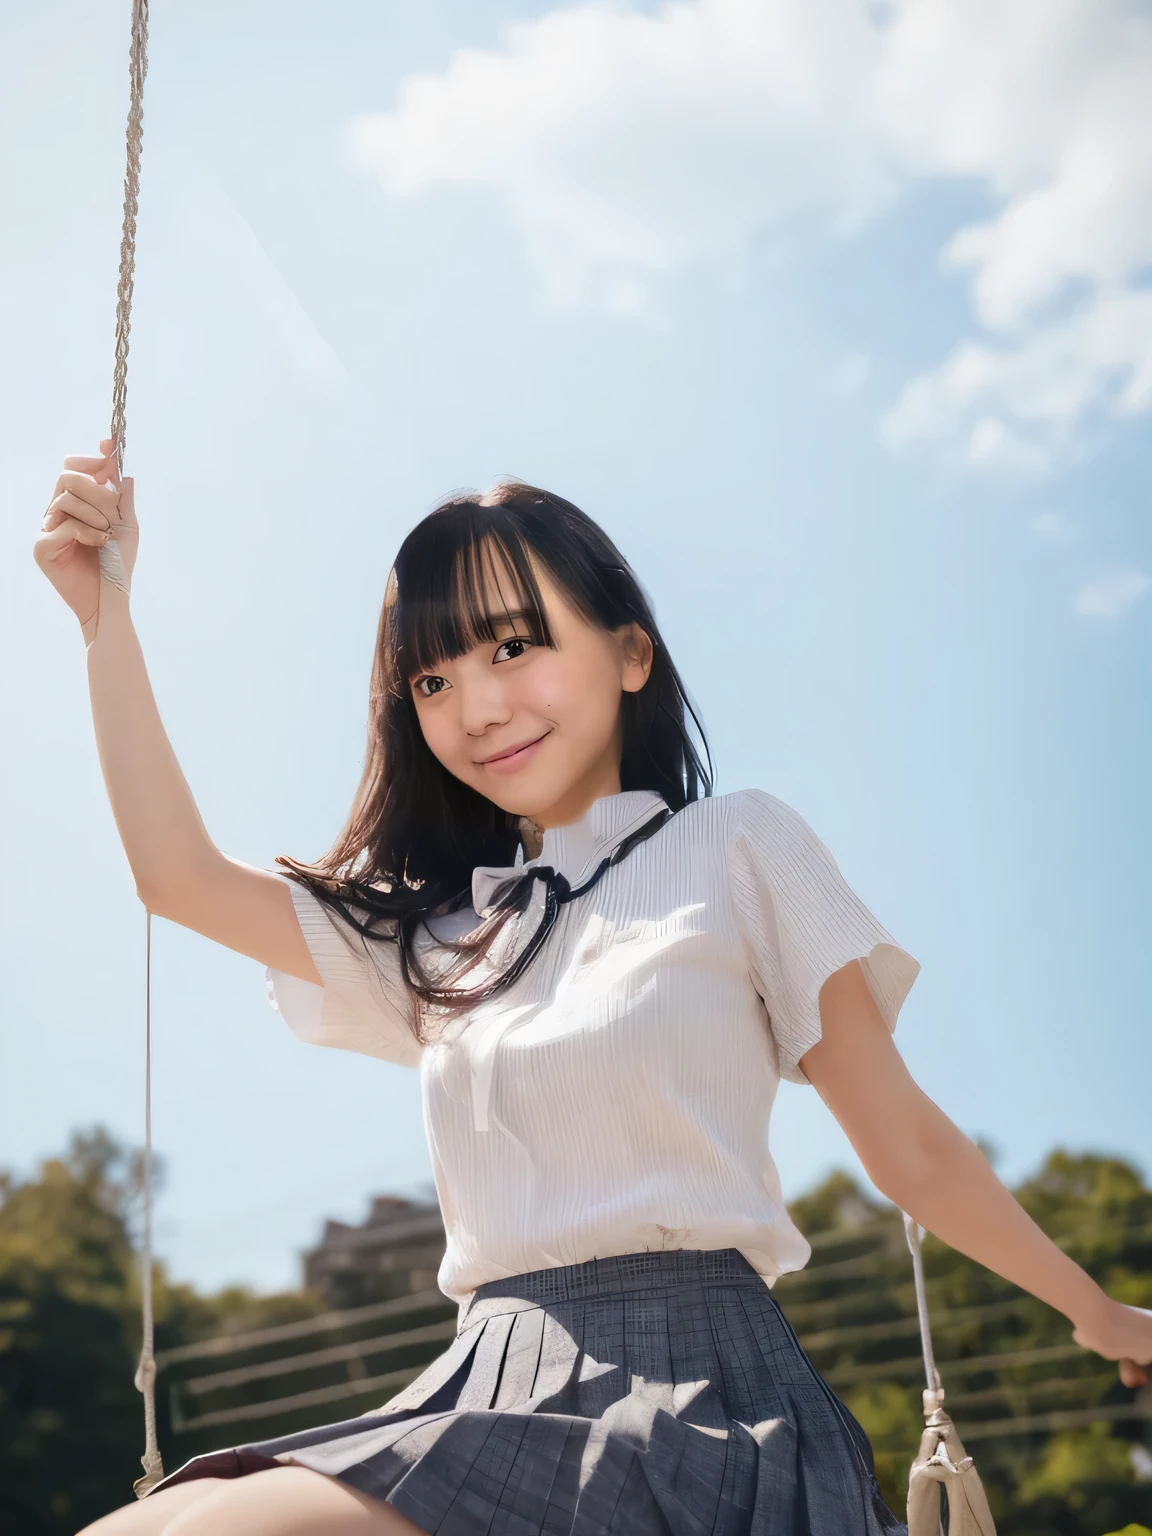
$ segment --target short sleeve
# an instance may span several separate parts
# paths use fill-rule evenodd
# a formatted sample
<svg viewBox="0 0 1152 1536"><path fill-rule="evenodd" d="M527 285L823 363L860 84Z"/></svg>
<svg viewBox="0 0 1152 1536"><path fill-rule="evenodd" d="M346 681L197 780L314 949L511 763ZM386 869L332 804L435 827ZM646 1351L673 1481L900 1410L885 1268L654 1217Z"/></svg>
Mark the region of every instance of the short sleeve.
<svg viewBox="0 0 1152 1536"><path fill-rule="evenodd" d="M414 1002L404 982L396 945L388 940L367 938L299 882L286 879L302 932L323 985L317 985L270 967L266 968L269 1002L296 1036L310 1043L356 1052L405 1065L416 1066L423 1050L416 1036Z"/></svg>
<svg viewBox="0 0 1152 1536"><path fill-rule="evenodd" d="M733 896L753 982L765 1003L783 1079L806 1084L799 1060L822 1036L818 999L824 981L852 959L859 959L879 1010L890 1031L921 966L878 922L844 879L831 852L799 814L783 802L758 790L740 794L736 836L730 858Z"/></svg>

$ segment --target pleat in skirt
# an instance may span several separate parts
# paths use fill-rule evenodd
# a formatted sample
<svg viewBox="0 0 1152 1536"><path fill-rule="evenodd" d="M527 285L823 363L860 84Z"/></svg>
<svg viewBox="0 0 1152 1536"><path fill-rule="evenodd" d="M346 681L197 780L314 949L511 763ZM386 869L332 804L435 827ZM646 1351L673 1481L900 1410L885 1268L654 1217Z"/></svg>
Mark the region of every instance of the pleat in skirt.
<svg viewBox="0 0 1152 1536"><path fill-rule="evenodd" d="M541 1270L481 1285L463 1312L453 1344L383 1407L346 1421L197 1457L159 1484L161 1488L202 1476L230 1477L283 1464L309 1467L387 1502L430 1536L904 1536L906 1529L884 1504L875 1480L871 1447L861 1426L815 1371L765 1283L736 1248L631 1254Z"/></svg>

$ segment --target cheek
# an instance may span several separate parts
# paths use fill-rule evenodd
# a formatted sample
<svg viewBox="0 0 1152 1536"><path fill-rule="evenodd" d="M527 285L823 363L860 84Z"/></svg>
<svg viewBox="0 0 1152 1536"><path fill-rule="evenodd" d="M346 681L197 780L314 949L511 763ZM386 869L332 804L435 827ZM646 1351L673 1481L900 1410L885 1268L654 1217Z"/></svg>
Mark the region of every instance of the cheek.
<svg viewBox="0 0 1152 1536"><path fill-rule="evenodd" d="M597 654L580 655L570 652L549 652L533 670L530 699L524 700L531 708L562 726L566 724L585 729L601 724L611 725L619 709L619 679Z"/></svg>
<svg viewBox="0 0 1152 1536"><path fill-rule="evenodd" d="M447 707L422 711L418 707L417 717L424 740L432 754L446 767L451 767L460 750L459 737L451 711Z"/></svg>
<svg viewBox="0 0 1152 1536"><path fill-rule="evenodd" d="M519 685L516 690L518 704L528 711L561 723L578 709L581 686L581 675L570 658L559 652L542 649L542 653L531 668L524 671L516 681Z"/></svg>

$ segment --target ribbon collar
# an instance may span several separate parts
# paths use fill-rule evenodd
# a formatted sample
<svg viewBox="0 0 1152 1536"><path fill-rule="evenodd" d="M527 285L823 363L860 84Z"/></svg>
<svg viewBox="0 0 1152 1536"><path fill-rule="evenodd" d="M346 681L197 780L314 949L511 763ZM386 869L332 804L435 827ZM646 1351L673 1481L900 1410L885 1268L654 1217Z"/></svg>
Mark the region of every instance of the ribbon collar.
<svg viewBox="0 0 1152 1536"><path fill-rule="evenodd" d="M472 905L479 916L487 915L515 885L536 869L552 871L559 895L570 899L594 875L605 860L611 860L625 842L669 808L661 795L655 790L633 790L599 798L577 822L550 828L544 830L542 850L536 858L511 867L477 866L472 875Z"/></svg>

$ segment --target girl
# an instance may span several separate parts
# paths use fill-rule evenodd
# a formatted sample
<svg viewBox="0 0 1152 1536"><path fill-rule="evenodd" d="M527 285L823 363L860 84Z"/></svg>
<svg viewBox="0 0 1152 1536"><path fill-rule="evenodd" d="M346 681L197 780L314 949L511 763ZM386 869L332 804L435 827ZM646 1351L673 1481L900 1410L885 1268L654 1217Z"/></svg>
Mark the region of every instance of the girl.
<svg viewBox="0 0 1152 1536"><path fill-rule="evenodd" d="M405 538L386 589L373 668L367 765L350 815L330 854L312 866L281 857L276 873L229 859L211 841L163 732L131 621L128 592L137 539L131 480L118 484L111 441L99 457L67 459L37 543L38 562L82 623L101 768L139 894L148 908L266 964L275 1003L290 1028L311 1042L420 1066L429 1141L448 1242L438 1283L460 1305L456 1341L392 1401L359 1418L195 1458L137 1503L95 1522L87 1536L413 1536L670 1536L871 1536L904 1530L878 1496L867 1437L806 1359L768 1289L776 1276L804 1265L810 1249L787 1217L765 1132L779 1079L812 1083L846 1131L875 1185L927 1229L1064 1312L1080 1344L1114 1360L1131 1386L1152 1358L1152 1315L1112 1301L1024 1215L979 1151L910 1080L890 1035L919 967L844 883L833 857L796 811L758 789L712 798L707 756L678 675L635 576L605 534L570 502L515 481L443 502ZM119 561L97 561L113 540Z"/></svg>

